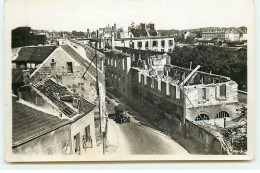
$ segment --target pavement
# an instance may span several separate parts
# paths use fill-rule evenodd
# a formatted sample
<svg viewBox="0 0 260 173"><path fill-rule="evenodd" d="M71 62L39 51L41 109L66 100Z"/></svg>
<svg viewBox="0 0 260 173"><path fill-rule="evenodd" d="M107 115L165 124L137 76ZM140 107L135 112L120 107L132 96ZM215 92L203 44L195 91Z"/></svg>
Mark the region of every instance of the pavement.
<svg viewBox="0 0 260 173"><path fill-rule="evenodd" d="M183 155L185 154L189 154L184 148L168 136L156 129L144 119L135 112L127 107L128 114L130 117L130 123L126 123L120 124L116 123L113 119L109 119L108 122L107 143L106 154L118 154L147 155L170 155L179 154ZM113 115L113 109L115 102L111 100L107 107L108 113Z"/></svg>

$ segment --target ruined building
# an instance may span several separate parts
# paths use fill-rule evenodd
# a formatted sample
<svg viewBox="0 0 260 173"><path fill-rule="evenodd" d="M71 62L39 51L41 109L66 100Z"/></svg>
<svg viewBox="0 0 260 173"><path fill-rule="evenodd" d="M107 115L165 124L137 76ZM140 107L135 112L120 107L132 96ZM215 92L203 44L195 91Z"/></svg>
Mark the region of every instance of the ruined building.
<svg viewBox="0 0 260 173"><path fill-rule="evenodd" d="M179 127L179 131L183 131L184 128L200 141L208 147L212 148L221 154L223 146L218 138L215 130L207 129L205 124L212 125L216 125L220 127L224 127L226 123L237 117L238 100L237 91L237 83L228 77L213 74L199 71L199 66L195 69L189 69L171 65L170 56L161 54L149 56L134 56L134 52L123 53L120 51L107 51L105 64L106 74L106 85L112 87L114 91L127 98L130 97L140 100L159 109L164 114L159 116L163 116Z"/></svg>

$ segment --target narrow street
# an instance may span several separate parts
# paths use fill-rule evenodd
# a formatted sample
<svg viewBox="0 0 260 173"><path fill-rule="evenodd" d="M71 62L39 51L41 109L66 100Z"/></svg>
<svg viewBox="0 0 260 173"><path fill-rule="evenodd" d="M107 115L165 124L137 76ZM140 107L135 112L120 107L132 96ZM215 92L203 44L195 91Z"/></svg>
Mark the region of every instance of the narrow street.
<svg viewBox="0 0 260 173"><path fill-rule="evenodd" d="M108 131L107 138L108 136L107 146L107 154L115 154L119 153L120 154L124 153L127 154L144 155L171 154L189 154L186 150L176 142L156 129L150 124L148 122L141 118L139 114L127 108L127 113L130 117L130 123L125 123L121 124L117 123L112 119L108 119ZM110 98L107 107L108 114L114 114L114 106L118 103L114 100Z"/></svg>

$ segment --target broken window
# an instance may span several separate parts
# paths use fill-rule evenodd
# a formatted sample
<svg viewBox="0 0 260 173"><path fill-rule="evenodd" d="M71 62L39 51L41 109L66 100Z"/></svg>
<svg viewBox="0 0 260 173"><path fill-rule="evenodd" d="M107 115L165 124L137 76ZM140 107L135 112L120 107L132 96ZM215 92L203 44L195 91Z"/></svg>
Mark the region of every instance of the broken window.
<svg viewBox="0 0 260 173"><path fill-rule="evenodd" d="M169 46L173 46L173 40L169 40L168 44L169 42Z"/></svg>
<svg viewBox="0 0 260 173"><path fill-rule="evenodd" d="M142 42L140 40L138 43L138 48L142 48Z"/></svg>
<svg viewBox="0 0 260 173"><path fill-rule="evenodd" d="M80 133L78 133L78 134L74 136L74 152L77 154L81 153L80 152Z"/></svg>
<svg viewBox="0 0 260 173"><path fill-rule="evenodd" d="M209 88L199 88L199 101L204 101L209 100Z"/></svg>
<svg viewBox="0 0 260 173"><path fill-rule="evenodd" d="M161 46L164 47L165 45L165 41L163 39L161 42Z"/></svg>
<svg viewBox="0 0 260 173"><path fill-rule="evenodd" d="M226 97L226 85L224 84L225 85L221 85L220 88L220 94L219 92L220 96L221 97Z"/></svg>
<svg viewBox="0 0 260 173"><path fill-rule="evenodd" d="M69 73L73 73L73 71L72 62L67 62L67 72Z"/></svg>
<svg viewBox="0 0 260 173"><path fill-rule="evenodd" d="M145 43L145 47L147 50L149 46L149 42L147 40Z"/></svg>
<svg viewBox="0 0 260 173"><path fill-rule="evenodd" d="M158 46L158 42L157 41L153 41L152 44L153 47L157 47Z"/></svg>
<svg viewBox="0 0 260 173"><path fill-rule="evenodd" d="M204 114L199 114L194 120L196 121L209 120L209 119L208 115Z"/></svg>

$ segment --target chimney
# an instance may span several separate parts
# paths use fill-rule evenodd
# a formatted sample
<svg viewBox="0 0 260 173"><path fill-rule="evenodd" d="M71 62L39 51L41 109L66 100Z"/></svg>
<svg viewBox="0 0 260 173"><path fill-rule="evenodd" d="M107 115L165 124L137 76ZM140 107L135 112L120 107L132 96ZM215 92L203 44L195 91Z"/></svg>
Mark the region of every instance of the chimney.
<svg viewBox="0 0 260 173"><path fill-rule="evenodd" d="M146 24L144 23L140 23L141 30L145 30L146 28Z"/></svg>
<svg viewBox="0 0 260 173"><path fill-rule="evenodd" d="M53 58L51 64L50 62L51 68L51 75L55 78L56 78L57 72L56 65L56 61L55 63Z"/></svg>
<svg viewBox="0 0 260 173"><path fill-rule="evenodd" d="M116 22L114 25L114 31L116 31Z"/></svg>
<svg viewBox="0 0 260 173"><path fill-rule="evenodd" d="M23 70L22 72L23 74L23 78L24 86L28 86L30 83L30 70Z"/></svg>

